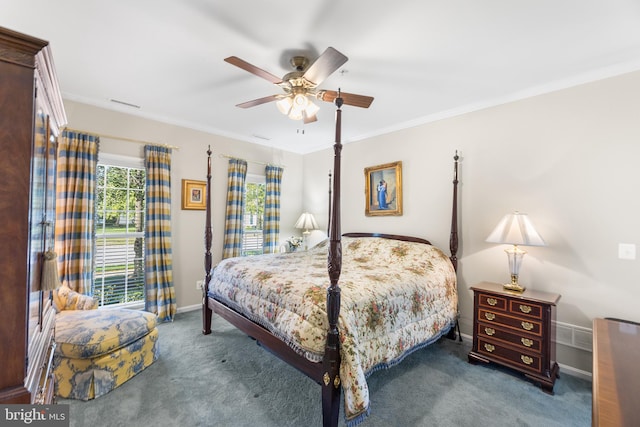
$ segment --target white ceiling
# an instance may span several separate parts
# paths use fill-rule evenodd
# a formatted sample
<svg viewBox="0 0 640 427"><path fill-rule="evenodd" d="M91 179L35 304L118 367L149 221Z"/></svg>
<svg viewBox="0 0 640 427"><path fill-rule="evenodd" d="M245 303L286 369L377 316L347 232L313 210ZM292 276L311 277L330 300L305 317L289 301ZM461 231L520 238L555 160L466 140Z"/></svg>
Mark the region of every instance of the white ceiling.
<svg viewBox="0 0 640 427"><path fill-rule="evenodd" d="M302 154L331 146L334 141L334 105L322 102L317 122L305 125L279 113L274 102L243 110L235 104L281 92L280 88L222 60L232 54L279 77L292 70L287 62L294 53L308 52L313 59L331 45L350 60L319 87L375 97L370 109L343 106L343 143L424 123L436 119L617 74L640 69L640 0L327 0L323 1L255 0L0 0L0 25L50 41L64 98ZM114 103L111 99L141 106L136 108Z"/></svg>

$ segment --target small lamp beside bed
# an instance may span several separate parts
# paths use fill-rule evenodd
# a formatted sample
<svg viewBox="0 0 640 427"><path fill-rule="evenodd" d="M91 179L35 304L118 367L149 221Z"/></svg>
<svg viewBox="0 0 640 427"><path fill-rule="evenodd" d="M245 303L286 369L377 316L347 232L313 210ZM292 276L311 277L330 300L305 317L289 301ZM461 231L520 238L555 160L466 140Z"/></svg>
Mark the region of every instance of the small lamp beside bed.
<svg viewBox="0 0 640 427"><path fill-rule="evenodd" d="M308 239L310 232L310 230L314 230L318 228L318 225L314 217L311 213L305 212L301 214L295 225L295 228L300 229L304 229L303 234L303 243L305 252L308 248Z"/></svg>
<svg viewBox="0 0 640 427"><path fill-rule="evenodd" d="M508 257L511 276L511 282L504 285L504 289L516 292L522 292L526 289L518 283L518 276L521 263L526 251L520 249L518 246L545 246L545 242L536 230L527 215L528 214L517 212L505 215L485 241L492 243L506 244L510 244L514 247L505 250Z"/></svg>

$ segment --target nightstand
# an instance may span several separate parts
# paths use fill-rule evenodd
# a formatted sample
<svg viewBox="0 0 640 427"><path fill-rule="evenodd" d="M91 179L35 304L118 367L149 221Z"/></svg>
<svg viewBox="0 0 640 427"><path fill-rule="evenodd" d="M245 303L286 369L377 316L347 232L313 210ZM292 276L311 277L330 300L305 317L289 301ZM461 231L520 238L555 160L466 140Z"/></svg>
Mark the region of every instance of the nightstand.
<svg viewBox="0 0 640 427"><path fill-rule="evenodd" d="M560 298L559 294L537 291L528 289L521 293L504 290L502 284L483 282L471 287L474 293L474 317L473 346L468 356L469 363L481 362L498 364L523 373L526 377L540 385L543 391L552 394L555 381L559 374L559 368L555 358L555 327L556 305Z"/></svg>

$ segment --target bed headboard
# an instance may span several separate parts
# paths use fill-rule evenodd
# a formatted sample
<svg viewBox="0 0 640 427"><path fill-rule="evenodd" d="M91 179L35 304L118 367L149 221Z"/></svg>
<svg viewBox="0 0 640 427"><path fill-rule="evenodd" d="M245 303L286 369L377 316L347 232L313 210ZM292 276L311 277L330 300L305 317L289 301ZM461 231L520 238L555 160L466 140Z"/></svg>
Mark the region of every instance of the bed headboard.
<svg viewBox="0 0 640 427"><path fill-rule="evenodd" d="M395 240L420 243L431 245L431 244L428 240L416 237L408 236L377 233L375 233L351 232L353 233L345 233L341 236L348 237L375 237Z"/></svg>

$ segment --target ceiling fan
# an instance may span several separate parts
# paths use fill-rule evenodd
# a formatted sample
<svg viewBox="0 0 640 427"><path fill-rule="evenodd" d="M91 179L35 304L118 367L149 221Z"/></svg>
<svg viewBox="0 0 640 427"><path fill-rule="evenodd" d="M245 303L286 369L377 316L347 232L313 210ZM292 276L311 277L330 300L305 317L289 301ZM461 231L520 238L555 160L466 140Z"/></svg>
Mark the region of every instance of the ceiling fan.
<svg viewBox="0 0 640 427"><path fill-rule="evenodd" d="M236 105L241 108L248 108L275 101L279 110L293 120L303 120L305 124L315 122L319 107L312 102L310 98L314 98L326 102L333 102L339 95L343 100L343 104L364 108L368 108L373 101L373 97L328 90L318 89L319 85L330 75L347 62L348 58L332 47L328 47L312 64L306 56L293 56L290 61L295 70L280 78L235 56L231 56L223 60L266 80L280 87L285 93L267 96Z"/></svg>

